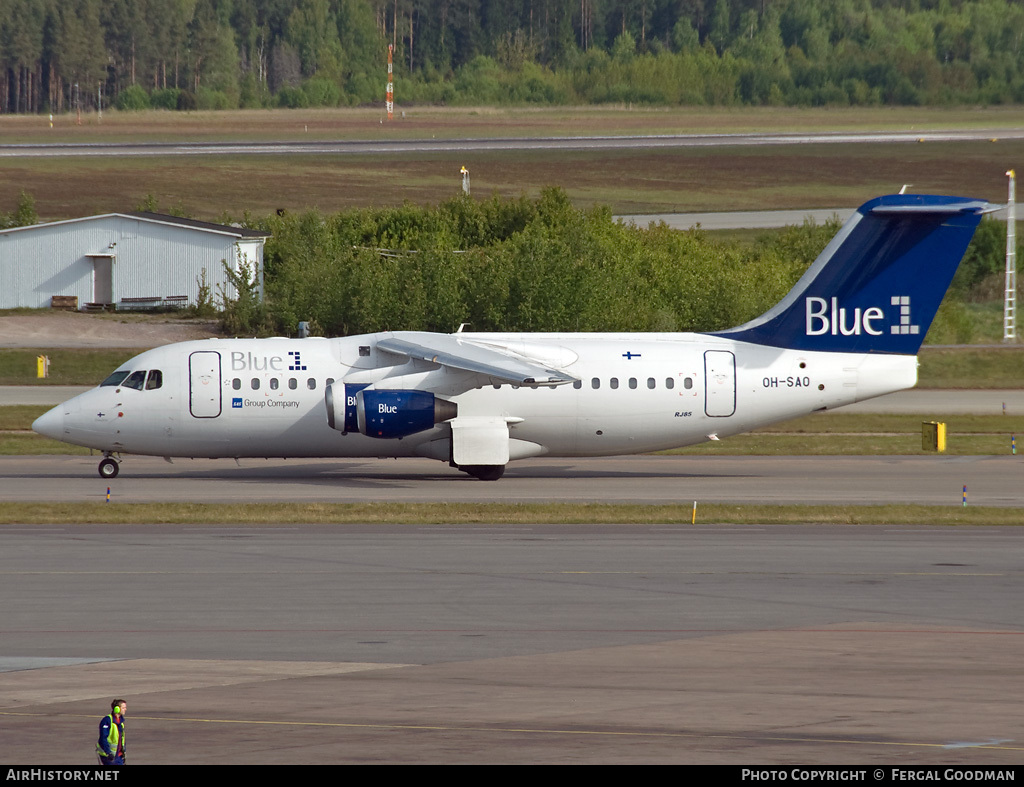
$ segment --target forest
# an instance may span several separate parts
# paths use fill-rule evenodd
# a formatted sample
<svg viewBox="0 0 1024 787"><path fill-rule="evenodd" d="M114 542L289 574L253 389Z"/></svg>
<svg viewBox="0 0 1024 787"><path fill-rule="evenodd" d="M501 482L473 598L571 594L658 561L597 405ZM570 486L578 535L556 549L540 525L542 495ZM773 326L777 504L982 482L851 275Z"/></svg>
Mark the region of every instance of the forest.
<svg viewBox="0 0 1024 787"><path fill-rule="evenodd" d="M0 0L0 113L32 113L159 108L171 110L368 105L384 103L389 45L393 49L396 104L498 105L632 103L655 105L852 105L999 104L1024 102L1024 5L1016 0Z"/></svg>

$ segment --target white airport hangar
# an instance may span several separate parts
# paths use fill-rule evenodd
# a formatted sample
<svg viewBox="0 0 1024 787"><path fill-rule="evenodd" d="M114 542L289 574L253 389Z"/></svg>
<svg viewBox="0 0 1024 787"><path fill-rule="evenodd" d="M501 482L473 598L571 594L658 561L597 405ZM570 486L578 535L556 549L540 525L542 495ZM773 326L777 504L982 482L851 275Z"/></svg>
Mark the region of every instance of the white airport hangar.
<svg viewBox="0 0 1024 787"><path fill-rule="evenodd" d="M141 212L108 214L0 230L0 308L61 306L80 309L106 307L126 310L195 304L204 275L215 300L223 287L233 295L224 268L225 262L236 272L243 266L256 273L262 298L263 282L263 251L267 233L159 214Z"/></svg>

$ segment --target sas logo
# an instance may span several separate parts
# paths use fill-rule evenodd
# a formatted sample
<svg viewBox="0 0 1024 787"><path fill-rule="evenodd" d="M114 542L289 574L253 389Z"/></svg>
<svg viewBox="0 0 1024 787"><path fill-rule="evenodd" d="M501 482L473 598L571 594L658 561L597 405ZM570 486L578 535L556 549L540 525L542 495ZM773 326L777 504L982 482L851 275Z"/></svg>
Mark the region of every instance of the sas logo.
<svg viewBox="0 0 1024 787"><path fill-rule="evenodd" d="M855 308L851 311L846 307L840 307L836 296L829 300L818 297L807 297L805 301L805 336L833 335L854 336L865 334L880 336L886 334L885 314L881 307ZM895 335L916 335L920 333L920 325L911 324L910 296L891 296L891 305L899 310L898 322L891 322L888 326L888 333Z"/></svg>
<svg viewBox="0 0 1024 787"><path fill-rule="evenodd" d="M243 402L242 398L232 398L232 409L241 409L243 406Z"/></svg>

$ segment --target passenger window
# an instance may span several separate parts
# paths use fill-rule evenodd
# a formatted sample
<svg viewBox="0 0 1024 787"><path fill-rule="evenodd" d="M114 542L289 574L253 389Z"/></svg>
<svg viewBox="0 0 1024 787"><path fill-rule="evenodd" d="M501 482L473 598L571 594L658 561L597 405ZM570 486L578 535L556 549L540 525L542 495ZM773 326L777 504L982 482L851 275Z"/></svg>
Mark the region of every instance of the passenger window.
<svg viewBox="0 0 1024 787"><path fill-rule="evenodd" d="M637 387L637 379L635 378L630 378L629 381L629 388L632 389L636 389Z"/></svg>
<svg viewBox="0 0 1024 787"><path fill-rule="evenodd" d="M162 370L150 370L145 386L146 390L154 390L162 387Z"/></svg>
<svg viewBox="0 0 1024 787"><path fill-rule="evenodd" d="M669 389L673 389L674 387L674 380L672 377L668 377L665 382L666 384L666 388Z"/></svg>
<svg viewBox="0 0 1024 787"><path fill-rule="evenodd" d="M592 381L592 388L596 390L600 388L600 382L599 378L593 378Z"/></svg>
<svg viewBox="0 0 1024 787"><path fill-rule="evenodd" d="M618 379L614 377L610 379L610 388L614 389L618 389L619 383Z"/></svg>
<svg viewBox="0 0 1024 787"><path fill-rule="evenodd" d="M653 378L648 378L647 383L647 387L652 390L656 388L656 383L655 378L651 377Z"/></svg>
<svg viewBox="0 0 1024 787"><path fill-rule="evenodd" d="M573 388L578 390L582 388L582 382L581 380L577 380L573 382Z"/></svg>
<svg viewBox="0 0 1024 787"><path fill-rule="evenodd" d="M331 385L335 382L334 378L327 378L326 382L326 386L330 386Z"/></svg>
<svg viewBox="0 0 1024 787"><path fill-rule="evenodd" d="M296 378L289 378L288 385L289 389L292 390L296 390L297 388L297 382Z"/></svg>
<svg viewBox="0 0 1024 787"><path fill-rule="evenodd" d="M684 379L684 388L688 390L693 388L693 382L692 378L688 377Z"/></svg>
<svg viewBox="0 0 1024 787"><path fill-rule="evenodd" d="M146 371L137 371L130 374L128 378L122 383L122 387L138 390L142 390L143 388L146 376Z"/></svg>
<svg viewBox="0 0 1024 787"><path fill-rule="evenodd" d="M271 390L278 390L279 386L279 380L276 378L271 378L269 385Z"/></svg>
<svg viewBox="0 0 1024 787"><path fill-rule="evenodd" d="M240 378L234 378L232 381L232 388L235 390L241 390L242 384Z"/></svg>
<svg viewBox="0 0 1024 787"><path fill-rule="evenodd" d="M100 387L117 386L131 373L129 371L116 371L100 384Z"/></svg>
<svg viewBox="0 0 1024 787"><path fill-rule="evenodd" d="M307 383L307 388L310 390L316 390L316 382L315 378L308 378Z"/></svg>
<svg viewBox="0 0 1024 787"><path fill-rule="evenodd" d="M254 391L260 389L260 379L255 377L251 379L251 387Z"/></svg>

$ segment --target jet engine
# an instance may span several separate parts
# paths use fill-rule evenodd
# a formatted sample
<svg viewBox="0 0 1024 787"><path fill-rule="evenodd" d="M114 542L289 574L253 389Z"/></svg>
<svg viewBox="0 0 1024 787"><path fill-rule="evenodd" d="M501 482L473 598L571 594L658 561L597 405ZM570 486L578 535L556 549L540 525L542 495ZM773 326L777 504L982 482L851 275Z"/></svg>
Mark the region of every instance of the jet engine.
<svg viewBox="0 0 1024 787"><path fill-rule="evenodd" d="M430 392L411 390L378 390L361 386L346 386L345 403L341 408L333 392L328 390L327 401L328 419L330 427L346 432L357 429L360 433L372 437L384 439L400 438L430 429L436 424L453 419L457 416L458 408L454 402L439 398Z"/></svg>

